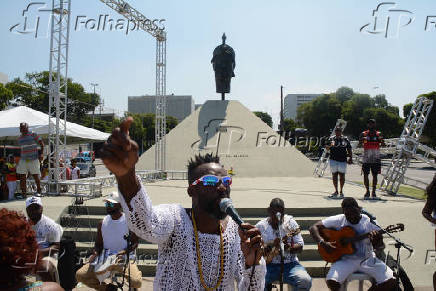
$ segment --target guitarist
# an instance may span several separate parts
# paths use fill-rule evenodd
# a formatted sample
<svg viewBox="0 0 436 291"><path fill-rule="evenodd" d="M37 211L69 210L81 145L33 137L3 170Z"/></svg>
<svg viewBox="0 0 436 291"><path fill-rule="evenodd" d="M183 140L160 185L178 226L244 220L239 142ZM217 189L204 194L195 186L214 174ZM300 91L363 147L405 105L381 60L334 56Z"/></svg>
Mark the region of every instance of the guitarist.
<svg viewBox="0 0 436 291"><path fill-rule="evenodd" d="M268 210L269 217L266 218L257 223L256 226L260 231L263 239L270 251L274 248L280 249L279 227L279 222L276 214L280 212L281 220L280 224L282 239L284 243L284 255L283 282L292 285L295 290L310 290L312 283L311 277L303 266L299 262L296 254L302 252L304 244L302 236L299 232L294 236L288 235L292 232L299 229L299 226L292 216L284 214L285 207L283 199L275 198L271 200ZM280 279L281 265L280 251L278 253L267 266L267 271L265 279L265 290L271 290L271 283Z"/></svg>
<svg viewBox="0 0 436 291"><path fill-rule="evenodd" d="M354 243L356 251L353 255L345 255L339 260L332 264L326 278L328 287L333 291L341 290L339 289L348 276L355 272L361 272L367 274L376 280L376 285L370 288L371 291L386 290L396 290L396 282L393 276L393 271L383 262L375 257L373 247L383 246L383 240L382 235L378 232L379 228L371 223L367 215L361 213L361 209L355 199L351 197L345 197L341 205L344 214L332 216L316 223L310 228L310 232L314 240L329 253L336 249L335 243L325 241L320 234L324 228L339 230L346 226L350 226L355 230L357 235L369 233L369 239L364 239Z"/></svg>

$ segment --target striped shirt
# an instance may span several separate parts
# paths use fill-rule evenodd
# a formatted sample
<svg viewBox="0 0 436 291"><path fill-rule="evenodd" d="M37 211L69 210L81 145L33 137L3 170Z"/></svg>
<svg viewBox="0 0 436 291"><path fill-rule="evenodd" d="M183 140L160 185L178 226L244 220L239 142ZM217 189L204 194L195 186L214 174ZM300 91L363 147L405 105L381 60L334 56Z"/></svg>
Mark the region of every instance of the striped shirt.
<svg viewBox="0 0 436 291"><path fill-rule="evenodd" d="M38 149L37 145L41 140L40 136L33 132L29 132L25 134L22 134L18 139L18 144L21 148L21 153L20 158L26 160L34 160L38 159Z"/></svg>

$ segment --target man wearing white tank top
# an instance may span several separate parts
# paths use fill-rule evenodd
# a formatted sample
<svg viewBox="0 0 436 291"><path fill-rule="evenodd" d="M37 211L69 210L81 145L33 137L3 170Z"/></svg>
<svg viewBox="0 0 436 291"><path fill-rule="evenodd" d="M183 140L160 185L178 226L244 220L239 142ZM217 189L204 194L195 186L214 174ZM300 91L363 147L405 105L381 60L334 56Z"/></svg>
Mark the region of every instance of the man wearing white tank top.
<svg viewBox="0 0 436 291"><path fill-rule="evenodd" d="M109 277L111 271L123 272L127 251L127 237L130 237L129 257L130 279L130 288L141 288L142 274L139 270L134 260L134 251L138 246L138 237L133 233L129 231L125 215L121 210L120 200L117 192L111 192L105 202L107 214L97 227L97 236L93 253L89 259L89 263L85 264L82 268L77 271L76 276L78 282L81 282L89 287L99 290L107 288L103 282ZM129 280L127 267L124 274L127 283ZM120 260L116 262L110 259L120 258Z"/></svg>

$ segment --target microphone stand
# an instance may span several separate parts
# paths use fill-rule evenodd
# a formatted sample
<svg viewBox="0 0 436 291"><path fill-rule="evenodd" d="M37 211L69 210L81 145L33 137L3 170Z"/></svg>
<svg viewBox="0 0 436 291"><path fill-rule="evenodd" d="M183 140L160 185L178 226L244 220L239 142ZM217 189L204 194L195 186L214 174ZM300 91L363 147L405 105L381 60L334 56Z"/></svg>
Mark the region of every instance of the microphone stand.
<svg viewBox="0 0 436 291"><path fill-rule="evenodd" d="M121 285L119 285L119 287L122 291L123 289L123 288L125 280L125 276L126 268L128 268L128 286L130 291L131 280L130 271L130 262L129 264L130 257L130 253L129 251L131 242L130 237L130 233L127 234L122 237L127 241L126 254L126 259L123 270L123 275L122 273L123 279Z"/></svg>
<svg viewBox="0 0 436 291"><path fill-rule="evenodd" d="M280 284L280 291L283 291L283 286L284 264L284 244L282 238L283 237L280 226L281 226L281 214L279 213L277 213L278 223L278 228L280 243Z"/></svg>
<svg viewBox="0 0 436 291"><path fill-rule="evenodd" d="M383 233L386 234L395 241L394 245L397 250L396 260L395 269L396 267L395 273L395 277L397 290L401 290L399 286L400 286L400 278L399 274L400 266L400 251L401 247L405 248L407 250L411 253L415 252L414 251L412 247L402 242L402 241L391 234L387 232ZM375 225L381 229L384 229L378 225L375 221L371 219L370 221Z"/></svg>

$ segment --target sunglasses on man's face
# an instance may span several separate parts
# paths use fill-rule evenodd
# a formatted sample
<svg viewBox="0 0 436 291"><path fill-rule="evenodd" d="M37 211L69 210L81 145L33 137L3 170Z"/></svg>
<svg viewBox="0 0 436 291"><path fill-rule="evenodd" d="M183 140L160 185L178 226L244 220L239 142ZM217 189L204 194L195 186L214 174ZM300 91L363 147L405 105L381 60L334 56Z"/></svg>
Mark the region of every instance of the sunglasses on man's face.
<svg viewBox="0 0 436 291"><path fill-rule="evenodd" d="M191 182L191 186L197 185L197 184L205 186L216 186L220 184L221 183L226 187L231 185L232 183L232 178L228 176L220 177L213 175L205 175L196 180L192 183Z"/></svg>

